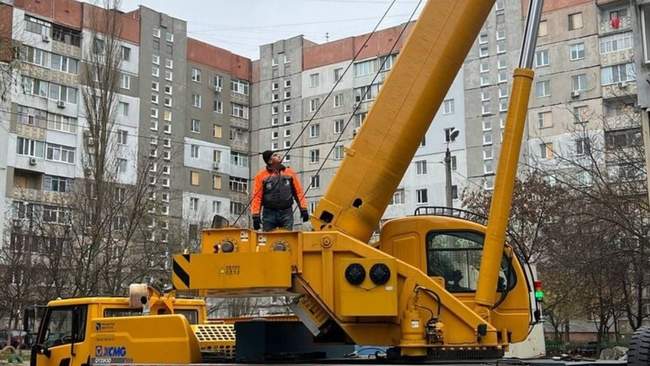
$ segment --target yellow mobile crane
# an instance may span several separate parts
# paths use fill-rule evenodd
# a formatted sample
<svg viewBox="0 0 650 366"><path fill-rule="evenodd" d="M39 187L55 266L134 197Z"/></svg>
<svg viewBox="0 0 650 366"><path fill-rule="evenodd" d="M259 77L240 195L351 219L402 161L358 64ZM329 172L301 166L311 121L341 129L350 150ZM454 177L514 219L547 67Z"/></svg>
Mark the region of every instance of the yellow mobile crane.
<svg viewBox="0 0 650 366"><path fill-rule="evenodd" d="M294 295L293 310L317 342L338 342L391 347L390 356L464 359L467 357L499 357L510 343L524 340L536 316L532 283L514 248L504 242L533 73L531 69L542 0L531 0L519 67L515 70L505 131L487 227L465 219L440 215L418 215L389 221L382 228L378 245L372 247L368 242L447 91L494 4L494 0L431 0L424 8L358 135L346 152L345 160L311 218L313 232L278 231L266 233L237 228L208 229L202 232L201 253L174 255L172 281L176 291L207 297L276 295ZM175 313L172 301L157 297L157 303L166 304L162 313L108 319L101 311L105 301L96 299L52 300L41 323L31 366L79 366L91 363L163 363L185 364L205 361L200 352L209 340L182 315ZM250 346L245 340L264 337L237 328L237 352ZM68 317L56 318L61 309L67 310ZM58 339L56 344L47 343L51 337ZM52 329L65 331L52 336ZM288 332L285 341L294 342ZM210 339L217 346L219 336ZM210 334L221 334L216 328Z"/></svg>
<svg viewBox="0 0 650 366"><path fill-rule="evenodd" d="M533 73L531 68L542 1L531 1L519 67L515 71L504 137L487 228L462 219L434 216L415 216L390 221L382 228L378 247L369 246L368 242L445 95L494 3L488 0L436 0L428 3L423 10L361 129L346 153L346 157L311 218L312 232L279 231L266 233L230 228L203 231L201 253L174 256L172 283L178 291L195 291L201 296L234 296L268 294L301 294L293 310L316 336L362 345L392 346L402 357L464 355L468 350L480 355L498 356L510 343L525 340L531 323L531 293L522 264L509 246L505 245L505 237Z"/></svg>

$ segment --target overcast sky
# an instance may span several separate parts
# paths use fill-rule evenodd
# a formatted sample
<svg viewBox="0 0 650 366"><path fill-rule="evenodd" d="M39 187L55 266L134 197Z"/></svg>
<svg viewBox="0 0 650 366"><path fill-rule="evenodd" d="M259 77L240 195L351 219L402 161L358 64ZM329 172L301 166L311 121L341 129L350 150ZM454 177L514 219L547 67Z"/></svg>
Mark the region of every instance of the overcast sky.
<svg viewBox="0 0 650 366"><path fill-rule="evenodd" d="M187 21L188 25L188 35L253 59L259 59L259 45L302 34L308 39L318 43L324 43L328 34L330 41L371 31L377 23L390 4L391 0L206 0L121 0L121 8L125 11L130 11L142 5ZM380 27L385 28L407 21L412 11L418 4L418 0L397 0Z"/></svg>

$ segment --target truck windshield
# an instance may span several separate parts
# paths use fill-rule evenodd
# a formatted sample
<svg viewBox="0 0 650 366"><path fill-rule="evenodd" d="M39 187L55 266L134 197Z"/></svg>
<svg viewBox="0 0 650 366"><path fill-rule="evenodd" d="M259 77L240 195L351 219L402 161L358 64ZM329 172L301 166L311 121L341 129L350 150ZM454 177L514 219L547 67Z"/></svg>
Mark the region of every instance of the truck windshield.
<svg viewBox="0 0 650 366"><path fill-rule="evenodd" d="M467 231L446 231L442 232L430 232L427 236L427 270L429 276L439 276L445 278L445 288L451 292L472 292L476 290L484 238L483 234ZM514 287L516 279L509 260L504 257L501 264L499 275L497 292L508 290Z"/></svg>
<svg viewBox="0 0 650 366"><path fill-rule="evenodd" d="M47 348L64 344L72 343L73 339L73 334L77 335L75 342L79 342L84 340L86 311L86 306L71 306L67 307L54 307L49 309L47 313L37 342ZM79 319L76 331L73 331L73 319L75 312L76 308L79 315Z"/></svg>

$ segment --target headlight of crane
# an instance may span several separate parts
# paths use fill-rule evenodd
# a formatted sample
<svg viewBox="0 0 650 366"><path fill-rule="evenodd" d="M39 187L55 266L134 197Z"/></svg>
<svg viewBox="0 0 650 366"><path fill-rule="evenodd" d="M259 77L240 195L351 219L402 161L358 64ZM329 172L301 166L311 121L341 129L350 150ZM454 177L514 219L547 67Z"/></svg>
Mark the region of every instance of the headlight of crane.
<svg viewBox="0 0 650 366"><path fill-rule="evenodd" d="M391 273L389 268L386 264L382 263L377 263L372 266L370 270L370 274L369 275L372 282L377 285L384 285L390 279Z"/></svg>
<svg viewBox="0 0 650 366"><path fill-rule="evenodd" d="M364 267L358 263L352 263L346 268L345 273L345 277L348 282L353 285L359 285L365 280L366 274Z"/></svg>

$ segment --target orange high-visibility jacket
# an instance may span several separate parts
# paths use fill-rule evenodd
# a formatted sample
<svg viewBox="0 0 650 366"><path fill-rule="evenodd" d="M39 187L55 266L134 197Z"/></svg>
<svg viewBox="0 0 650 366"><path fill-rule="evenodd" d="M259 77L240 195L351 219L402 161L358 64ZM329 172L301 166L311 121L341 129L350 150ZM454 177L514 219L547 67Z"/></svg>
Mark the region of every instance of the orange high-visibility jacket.
<svg viewBox="0 0 650 366"><path fill-rule="evenodd" d="M292 201L295 200L299 205L301 209L307 209L307 204L301 184L300 180L295 171L290 168L280 165L279 169L273 169L266 167L260 170L255 177L254 182L253 196L251 204L251 211L252 215L259 215L262 207L279 209L291 207Z"/></svg>

